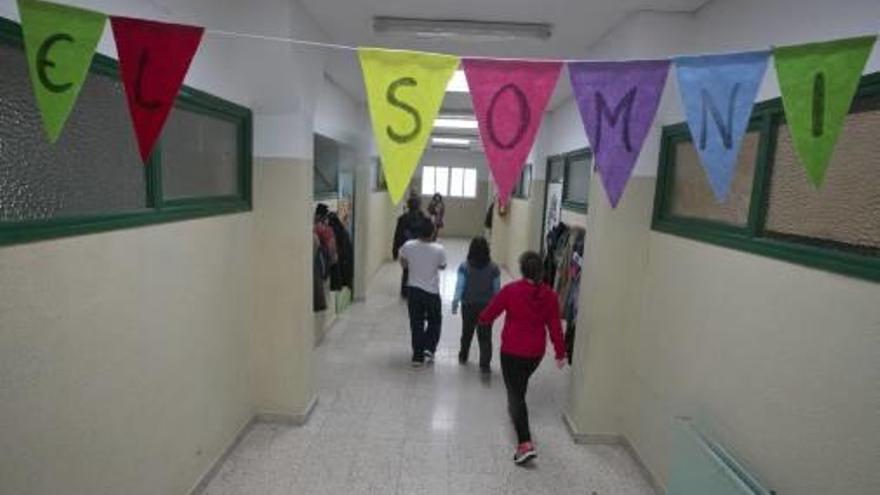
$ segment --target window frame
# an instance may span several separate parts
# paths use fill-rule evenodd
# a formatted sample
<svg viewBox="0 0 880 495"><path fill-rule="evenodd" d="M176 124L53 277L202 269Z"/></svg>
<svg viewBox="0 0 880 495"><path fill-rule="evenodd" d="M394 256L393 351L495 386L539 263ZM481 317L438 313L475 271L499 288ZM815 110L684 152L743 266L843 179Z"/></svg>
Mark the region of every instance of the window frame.
<svg viewBox="0 0 880 495"><path fill-rule="evenodd" d="M184 220L252 211L252 167L253 127L251 110L194 88L183 86L175 102L176 108L230 121L237 125L239 145L238 168L238 191L237 195L211 196L165 200L162 195L161 140L157 142L154 152L144 166L146 194L146 204L143 210L80 216L69 216L43 220L32 220L16 222L0 222L0 246L25 243L71 236L75 236ZM16 22L0 17L0 44L24 50L21 26ZM89 69L89 75L99 75L119 81L118 61L96 52Z"/></svg>
<svg viewBox="0 0 880 495"><path fill-rule="evenodd" d="M439 169L447 169L447 189L445 193L439 193L445 198L453 198L463 200L476 200L479 196L479 174L477 168L472 166L458 165L421 165L421 175L419 187L421 197L431 197L437 192L436 181L436 171ZM452 171L455 169L462 169L462 195L451 195L452 183ZM434 192L428 193L424 192L424 178L427 167L434 171ZM464 192L468 189L465 187L468 170L473 170L475 196L469 196Z"/></svg>
<svg viewBox="0 0 880 495"><path fill-rule="evenodd" d="M652 229L661 232L841 274L873 281L880 282L880 257L858 252L856 248L841 244L835 249L833 241L818 242L805 237L775 234L766 230L766 224L779 127L786 122L781 97L755 104L749 126L749 131L758 130L760 136L747 223L744 227L711 220L677 216L671 213L675 166L675 148L678 143L692 140L687 125L683 122L663 127L662 132L652 223ZM880 72L862 76L854 101L880 94Z"/></svg>
<svg viewBox="0 0 880 495"><path fill-rule="evenodd" d="M512 197L516 199L523 199L528 200L531 196L531 190L532 186L534 169L532 163L526 163L520 172L520 176L512 193ZM528 174L528 181L525 180Z"/></svg>
<svg viewBox="0 0 880 495"><path fill-rule="evenodd" d="M582 148L558 156L563 160L562 177L563 188L562 197L562 205L563 209L585 214L588 212L588 208L590 183L592 179L592 163L587 164L587 196L584 202L572 201L567 198L569 191L568 171L574 161L586 158L591 162L593 158L593 154L590 148Z"/></svg>

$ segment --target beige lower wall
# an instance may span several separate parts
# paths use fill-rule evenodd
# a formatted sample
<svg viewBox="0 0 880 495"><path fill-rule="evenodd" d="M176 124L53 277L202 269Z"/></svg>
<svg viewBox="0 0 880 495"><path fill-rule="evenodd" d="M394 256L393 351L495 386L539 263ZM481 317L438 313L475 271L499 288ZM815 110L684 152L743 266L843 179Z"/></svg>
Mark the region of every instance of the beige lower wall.
<svg viewBox="0 0 880 495"><path fill-rule="evenodd" d="M0 248L0 494L183 494L189 490L256 411L301 415L312 397L310 303L310 261L301 255L312 241L301 233L309 228L310 163L258 160L254 172L255 211Z"/></svg>
<svg viewBox="0 0 880 495"><path fill-rule="evenodd" d="M184 494L252 414L252 392L248 377L248 348L253 299L249 273L253 270L252 215L239 214L24 245L0 249L0 462L0 494Z"/></svg>
<svg viewBox="0 0 880 495"><path fill-rule="evenodd" d="M385 191L374 191L369 194L367 219L366 272L368 278L372 278L382 265L391 259L394 230L396 225L397 209L391 202L389 194Z"/></svg>
<svg viewBox="0 0 880 495"><path fill-rule="evenodd" d="M254 170L254 233L256 269L254 273L254 325L251 333L252 363L252 385L256 411L287 415L298 415L304 413L315 396L312 356L314 344L314 322L312 286L313 258L313 240L311 235L313 223L312 188L312 160L258 158Z"/></svg>
<svg viewBox="0 0 880 495"><path fill-rule="evenodd" d="M444 224L441 235L447 237L471 238L483 234L486 213L488 208L488 187L485 181L478 183L476 198L456 198L448 197L444 198L445 207ZM425 208L430 198L425 198Z"/></svg>
<svg viewBox="0 0 880 495"><path fill-rule="evenodd" d="M509 203L505 216L500 216L497 208L495 209L491 237L492 256L494 260L509 271L514 277L518 276L518 259L522 253L532 248L534 243L530 236L533 231L531 227L532 215L531 210L535 204L528 200L512 198Z"/></svg>
<svg viewBox="0 0 880 495"><path fill-rule="evenodd" d="M617 433L626 435L662 486L667 483L672 419L678 415L694 416L704 422L722 444L730 448L760 479L777 492L808 495L880 493L880 476L876 468L880 453L880 285L649 230L654 180L634 179L617 211L592 200L586 259L571 400L566 410L581 433Z"/></svg>

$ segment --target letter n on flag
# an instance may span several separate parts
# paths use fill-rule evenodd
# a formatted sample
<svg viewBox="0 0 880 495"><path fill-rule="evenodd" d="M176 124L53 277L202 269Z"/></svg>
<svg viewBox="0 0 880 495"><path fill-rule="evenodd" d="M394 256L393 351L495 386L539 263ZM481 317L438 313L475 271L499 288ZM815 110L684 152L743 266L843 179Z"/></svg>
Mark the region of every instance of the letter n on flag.
<svg viewBox="0 0 880 495"><path fill-rule="evenodd" d="M506 203L520 175L521 170L532 147L546 107L555 88L563 64L559 62L539 62L511 60L463 59L463 65L479 127L484 150L498 191L499 200L502 205Z"/></svg>
<svg viewBox="0 0 880 495"><path fill-rule="evenodd" d="M460 59L454 56L417 52L361 48L359 54L373 129L391 200L396 204L400 202L422 155L433 128L434 121L440 109L448 83L459 63Z"/></svg>
<svg viewBox="0 0 880 495"><path fill-rule="evenodd" d="M616 208L634 168L644 142L653 122L666 82L669 66L669 60L652 60L648 61L604 62L574 62L568 64L569 75L582 120L593 151L602 181L612 207Z"/></svg>
<svg viewBox="0 0 880 495"><path fill-rule="evenodd" d="M681 98L693 141L716 199L719 203L725 201L729 193L733 180L742 139L748 127L753 105L765 73L770 55L770 51L755 51L731 54L679 57L674 59L677 73Z"/></svg>
<svg viewBox="0 0 880 495"><path fill-rule="evenodd" d="M136 134L142 159L147 161L166 121L203 35L204 29L200 27L172 24L122 17L110 17L118 54L121 76L125 89L133 124Z"/></svg>

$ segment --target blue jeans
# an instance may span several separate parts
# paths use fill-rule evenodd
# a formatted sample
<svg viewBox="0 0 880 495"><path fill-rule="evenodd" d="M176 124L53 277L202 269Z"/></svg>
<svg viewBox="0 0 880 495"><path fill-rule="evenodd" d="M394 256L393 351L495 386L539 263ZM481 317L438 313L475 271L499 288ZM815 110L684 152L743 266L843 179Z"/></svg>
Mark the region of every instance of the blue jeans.
<svg viewBox="0 0 880 495"><path fill-rule="evenodd" d="M408 287L408 307L412 337L413 361L424 361L425 350L435 354L440 337L442 320L441 311L441 302L439 294L430 293L416 287Z"/></svg>

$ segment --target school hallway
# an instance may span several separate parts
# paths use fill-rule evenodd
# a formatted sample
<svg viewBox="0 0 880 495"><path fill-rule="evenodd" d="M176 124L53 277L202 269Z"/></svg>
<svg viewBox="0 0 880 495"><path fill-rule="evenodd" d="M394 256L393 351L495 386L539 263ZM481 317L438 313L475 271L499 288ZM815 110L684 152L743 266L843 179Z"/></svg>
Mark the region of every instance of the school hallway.
<svg viewBox="0 0 880 495"><path fill-rule="evenodd" d="M496 322L493 338L492 376L484 380L477 367L478 348L475 337L467 367L457 363L461 316L449 313L457 266L467 254L465 241L444 240L449 263L440 281L443 298L443 330L436 363L420 369L412 369L406 304L398 295L400 267L386 263L370 283L367 302L353 305L337 322L316 351L316 361L319 402L306 426L300 427L257 423L230 455L206 490L209 495L258 494L427 494L483 495L502 494L584 494L643 495L654 494L625 450L618 446L574 444L560 416L567 391L569 370L558 371L548 355L530 382L528 399L531 425L540 457L528 468L513 465L514 436L506 410L506 396L498 361L501 321Z"/></svg>

